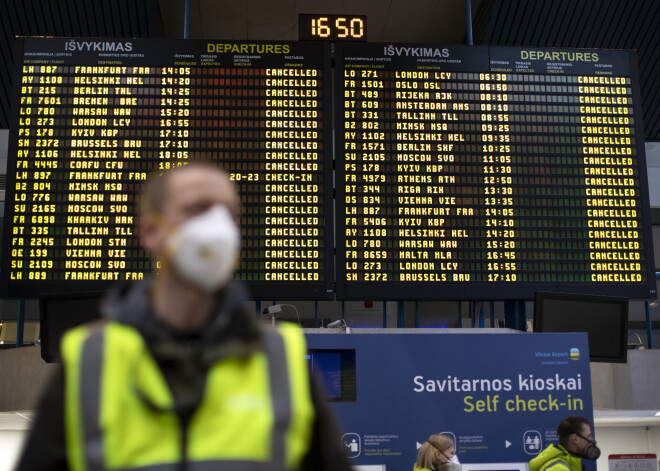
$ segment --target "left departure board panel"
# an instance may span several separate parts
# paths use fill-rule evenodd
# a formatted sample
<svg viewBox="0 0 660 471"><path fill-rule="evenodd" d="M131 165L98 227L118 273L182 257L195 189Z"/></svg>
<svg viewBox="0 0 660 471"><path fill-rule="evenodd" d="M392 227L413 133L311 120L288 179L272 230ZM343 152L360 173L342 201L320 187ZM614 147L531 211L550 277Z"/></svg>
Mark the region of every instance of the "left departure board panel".
<svg viewBox="0 0 660 471"><path fill-rule="evenodd" d="M2 292L9 297L37 297L40 293L88 291L107 288L111 282L141 279L151 271L151 262L141 248L136 234L137 196L148 173L184 165L194 159L211 159L228 171L240 190L243 210L241 217L242 244L241 265L235 277L248 283L254 299L324 299L333 296L332 236L331 161L325 157L331 149L329 45L317 43L202 41L119 39L24 38L17 41L13 104L13 119L9 155L2 266Z"/></svg>

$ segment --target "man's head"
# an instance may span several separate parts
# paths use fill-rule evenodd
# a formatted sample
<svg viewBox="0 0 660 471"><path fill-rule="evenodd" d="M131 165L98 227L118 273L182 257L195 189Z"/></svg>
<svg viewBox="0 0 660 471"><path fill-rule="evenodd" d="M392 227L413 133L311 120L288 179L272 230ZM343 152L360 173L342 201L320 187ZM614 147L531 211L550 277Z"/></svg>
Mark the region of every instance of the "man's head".
<svg viewBox="0 0 660 471"><path fill-rule="evenodd" d="M595 445L589 421L586 417L572 416L562 420L558 427L557 432L559 436L559 442L568 451L576 455L585 457L589 459L597 459L600 452Z"/></svg>
<svg viewBox="0 0 660 471"><path fill-rule="evenodd" d="M150 176L142 190L140 205L141 218L159 217L174 225L179 225L187 219L196 215L216 204L221 204L226 206L237 219L240 211L240 201L236 187L224 170L205 162L195 162L188 165L169 170L160 175L155 173Z"/></svg>
<svg viewBox="0 0 660 471"><path fill-rule="evenodd" d="M207 163L192 163L150 178L143 189L141 202L140 233L142 245L153 258L161 261L163 274L178 276L184 281L196 285L194 278L199 278L205 290L213 290L208 279L216 275L213 271L218 264L230 266L232 272L236 262L239 238L237 224L239 213L240 201L236 188L225 172Z"/></svg>

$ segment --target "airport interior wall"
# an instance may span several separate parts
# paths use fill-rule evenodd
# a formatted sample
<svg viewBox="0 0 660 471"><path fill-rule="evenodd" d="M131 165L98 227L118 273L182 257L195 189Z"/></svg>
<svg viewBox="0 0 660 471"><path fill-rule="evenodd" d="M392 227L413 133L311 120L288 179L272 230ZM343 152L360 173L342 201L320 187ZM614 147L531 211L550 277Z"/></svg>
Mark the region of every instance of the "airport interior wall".
<svg viewBox="0 0 660 471"><path fill-rule="evenodd" d="M597 464L598 469L608 469L608 455L613 454L631 454L654 453L660 456L660 418L654 415L660 409L660 350L630 350L627 364L597 363L590 364L596 436L603 453ZM58 365L43 363L39 346L29 346L24 348L0 350L0 439L0 471L11 470L29 428L29 419L41 393L48 382L49 377Z"/></svg>

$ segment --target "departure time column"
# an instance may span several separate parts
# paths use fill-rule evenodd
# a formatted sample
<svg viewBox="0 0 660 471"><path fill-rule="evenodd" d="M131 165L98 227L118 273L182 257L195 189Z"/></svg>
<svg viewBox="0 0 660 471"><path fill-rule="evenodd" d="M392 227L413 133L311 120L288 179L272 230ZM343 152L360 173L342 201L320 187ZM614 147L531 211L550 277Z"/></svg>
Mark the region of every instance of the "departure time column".
<svg viewBox="0 0 660 471"><path fill-rule="evenodd" d="M158 169L163 170L185 165L189 155L190 119L191 67L161 67L160 72L160 93L158 159Z"/></svg>
<svg viewBox="0 0 660 471"><path fill-rule="evenodd" d="M481 116L483 177L486 247L484 264L487 271L487 281L492 282L517 281L516 268L515 215L513 192L513 170L511 154L511 138L510 134L507 75L496 73L481 73L479 79Z"/></svg>

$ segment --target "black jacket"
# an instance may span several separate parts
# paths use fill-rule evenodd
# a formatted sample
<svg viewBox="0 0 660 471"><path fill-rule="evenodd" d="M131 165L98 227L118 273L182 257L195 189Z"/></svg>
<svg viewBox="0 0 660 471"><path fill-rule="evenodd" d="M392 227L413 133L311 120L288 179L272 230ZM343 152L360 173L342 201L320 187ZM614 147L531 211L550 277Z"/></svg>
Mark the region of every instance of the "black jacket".
<svg viewBox="0 0 660 471"><path fill-rule="evenodd" d="M101 311L106 319L133 326L143 335L173 394L176 411L183 423L187 423L202 398L208 368L221 358L248 355L261 347L261 331L254 318L243 310L243 304L247 298L242 285L235 283L228 285L218 296L213 316L203 328L184 334L174 332L154 316L150 307L149 294L151 280L126 285L112 292L102 303ZM41 399L34 424L25 445L17 471L67 470L64 416L64 379L66 371L61 367L56 373ZM316 382L311 379L312 401L316 410L309 453L304 457L300 471L351 471L340 444L340 438L332 416Z"/></svg>

